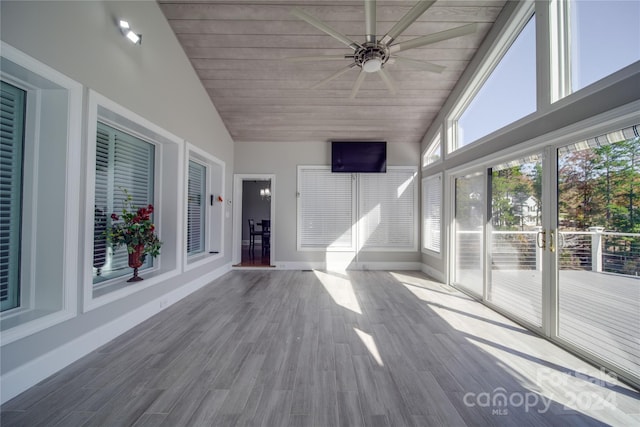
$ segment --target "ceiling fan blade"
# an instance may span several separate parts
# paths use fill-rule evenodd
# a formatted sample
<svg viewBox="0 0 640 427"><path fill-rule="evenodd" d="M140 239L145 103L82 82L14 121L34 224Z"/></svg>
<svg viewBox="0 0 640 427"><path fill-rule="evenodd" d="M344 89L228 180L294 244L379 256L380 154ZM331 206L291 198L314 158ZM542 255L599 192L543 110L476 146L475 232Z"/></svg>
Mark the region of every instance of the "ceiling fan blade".
<svg viewBox="0 0 640 427"><path fill-rule="evenodd" d="M315 89L320 86L338 77L355 67L356 65L354 62L346 67L340 70L321 81L311 86L311 89Z"/></svg>
<svg viewBox="0 0 640 427"><path fill-rule="evenodd" d="M367 42L372 43L376 43L376 0L364 0L365 6L365 37Z"/></svg>
<svg viewBox="0 0 640 427"><path fill-rule="evenodd" d="M389 48L390 53L395 53L433 43L474 33L477 29L477 23L473 23L462 26L410 40L392 45Z"/></svg>
<svg viewBox="0 0 640 427"><path fill-rule="evenodd" d="M387 63L396 62L408 65L414 68L419 70L433 72L437 73L441 73L446 67L432 63L403 57L396 56L392 56Z"/></svg>
<svg viewBox="0 0 640 427"><path fill-rule="evenodd" d="M291 13L301 19L338 40L355 50L361 46L355 42L344 35L345 34L340 33L321 21L301 10L297 8L293 8Z"/></svg>
<svg viewBox="0 0 640 427"><path fill-rule="evenodd" d="M317 56L310 56L290 57L286 57L282 59L288 62L296 62L317 61L332 61L337 60L352 59L353 57L342 55L319 55Z"/></svg>
<svg viewBox="0 0 640 427"><path fill-rule="evenodd" d="M350 99L355 99L360 88L365 78L367 73L363 70L361 70L360 74L359 74L353 87L351 92Z"/></svg>
<svg viewBox="0 0 640 427"><path fill-rule="evenodd" d="M435 3L435 0L420 0L410 11L397 22L381 40L380 43L384 45L389 45L394 40L409 26L414 22L430 7Z"/></svg>
<svg viewBox="0 0 640 427"><path fill-rule="evenodd" d="M396 95L397 91L394 83L390 76L385 70L381 68L378 72L378 73L383 81L386 85L390 92L394 95Z"/></svg>

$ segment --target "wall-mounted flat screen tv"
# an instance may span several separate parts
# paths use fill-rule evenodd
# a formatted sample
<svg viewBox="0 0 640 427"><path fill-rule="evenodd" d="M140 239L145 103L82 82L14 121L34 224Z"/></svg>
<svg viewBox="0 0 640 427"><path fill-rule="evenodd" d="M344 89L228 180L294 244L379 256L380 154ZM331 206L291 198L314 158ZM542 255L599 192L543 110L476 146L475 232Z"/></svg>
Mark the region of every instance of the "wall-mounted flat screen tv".
<svg viewBox="0 0 640 427"><path fill-rule="evenodd" d="M332 172L339 173L386 173L386 145L386 141L337 141L333 140L331 147L331 162Z"/></svg>

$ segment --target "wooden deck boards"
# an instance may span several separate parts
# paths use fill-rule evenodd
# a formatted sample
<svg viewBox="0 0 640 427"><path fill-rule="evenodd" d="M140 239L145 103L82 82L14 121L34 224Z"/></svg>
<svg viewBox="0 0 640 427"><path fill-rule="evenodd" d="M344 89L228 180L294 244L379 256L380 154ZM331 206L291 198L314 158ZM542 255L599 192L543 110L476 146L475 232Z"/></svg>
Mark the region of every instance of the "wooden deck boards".
<svg viewBox="0 0 640 427"><path fill-rule="evenodd" d="M637 425L640 421L640 394L617 381L595 381L602 373L597 369L451 288L427 279L421 273L363 272L334 273L301 271L237 271L226 275L6 403L1 410L1 426L101 426L105 425L158 426L244 426L255 425L278 426L444 426L508 425L531 426L580 425ZM575 401L574 396L589 396L590 405ZM501 405L501 392L508 400Z"/></svg>
<svg viewBox="0 0 640 427"><path fill-rule="evenodd" d="M619 365L632 372L640 372L640 280L636 278L596 272L573 270L561 270L559 277L559 335L578 346L586 349L595 350L596 354ZM542 294L540 272L528 270L492 271L493 286L490 300L497 305L536 324L541 322L541 302Z"/></svg>

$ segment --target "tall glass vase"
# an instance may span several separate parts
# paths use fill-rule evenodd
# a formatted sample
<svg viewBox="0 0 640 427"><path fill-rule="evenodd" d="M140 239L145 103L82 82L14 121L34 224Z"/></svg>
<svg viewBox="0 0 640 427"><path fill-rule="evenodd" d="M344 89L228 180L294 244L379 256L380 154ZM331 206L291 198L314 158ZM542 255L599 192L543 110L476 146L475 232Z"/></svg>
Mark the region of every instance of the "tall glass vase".
<svg viewBox="0 0 640 427"><path fill-rule="evenodd" d="M133 250L129 251L128 258L128 266L134 269L133 277L126 281L128 282L136 282L144 279L138 275L138 270L142 265L144 261L144 245L137 245L133 246Z"/></svg>

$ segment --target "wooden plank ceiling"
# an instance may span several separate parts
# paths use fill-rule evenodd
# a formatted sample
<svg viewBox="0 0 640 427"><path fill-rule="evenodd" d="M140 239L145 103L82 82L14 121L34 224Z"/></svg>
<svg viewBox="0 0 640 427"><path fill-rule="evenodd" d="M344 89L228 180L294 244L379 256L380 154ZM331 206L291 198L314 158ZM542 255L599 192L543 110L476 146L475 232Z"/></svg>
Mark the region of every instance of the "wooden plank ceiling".
<svg viewBox="0 0 640 427"><path fill-rule="evenodd" d="M235 141L287 141L300 142L345 139L419 143L504 5L505 0L439 0L397 38L396 43L477 21L478 29L475 33L402 52L401 56L430 62L447 67L441 74L417 70L401 63L386 64L385 69L395 83L397 94L391 94L377 73L367 75L355 99L349 98L360 69L356 67L316 89L309 88L351 63L352 59L306 62L292 62L284 59L289 57L354 54L352 49L290 13L296 6L359 43L365 42L365 21L364 2L351 0L189 0L159 0L160 6ZM377 1L377 33L379 39L414 6L415 1L387 1Z"/></svg>

